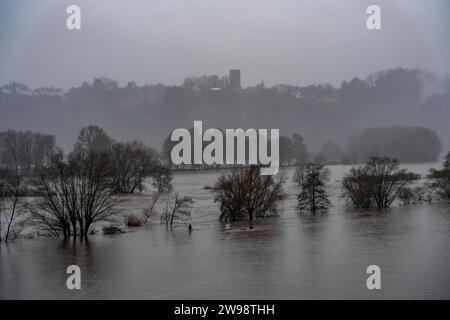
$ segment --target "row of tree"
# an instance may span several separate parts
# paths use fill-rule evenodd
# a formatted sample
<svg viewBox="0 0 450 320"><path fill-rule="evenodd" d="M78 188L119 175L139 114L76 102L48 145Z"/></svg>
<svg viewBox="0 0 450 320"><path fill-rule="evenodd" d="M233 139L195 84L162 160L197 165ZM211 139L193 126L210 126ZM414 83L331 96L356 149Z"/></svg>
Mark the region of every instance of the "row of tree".
<svg viewBox="0 0 450 320"><path fill-rule="evenodd" d="M286 196L282 187L286 177L282 175L277 178L272 176L261 176L257 165L246 168L239 168L221 176L213 187L209 187L214 195L214 201L218 203L221 214L220 218L226 221L249 219L251 229L254 217L263 217L277 212L280 203ZM418 187L411 189L413 182L419 180L420 176L401 168L398 159L373 157L365 165L353 168L343 178L342 185L344 196L352 202L355 207L360 208L376 207L385 209L390 207L397 199L405 204L409 203L408 194L416 196L418 201L430 201L432 199L424 196L424 188ZM329 169L318 163L309 163L296 169L293 179L300 186L300 191L297 197L299 211L315 213L319 211L326 211L331 205L327 191L327 185L330 175ZM445 159L443 170L431 170L427 177L430 182L425 186L429 190L443 198L450 200L450 152Z"/></svg>
<svg viewBox="0 0 450 320"><path fill-rule="evenodd" d="M51 159L59 150L56 146L55 141L55 137L51 135L27 131L21 131L9 130L5 132L0 132L0 169L5 174L16 176L31 176L34 172L49 166Z"/></svg>
<svg viewBox="0 0 450 320"><path fill-rule="evenodd" d="M120 140L130 136L137 137L146 144L162 144L169 128L189 127L193 120L201 119L211 127L236 128L278 128L290 134L301 129L301 134L308 143L311 150L318 150L331 136L336 143L343 145L347 136L355 130L362 128L399 125L428 127L437 131L445 146L449 146L450 128L447 123L450 116L450 77L445 78L418 70L394 69L374 74L366 79L356 78L343 82L341 86L322 85L294 86L285 84L268 87L258 85L240 90L202 90L223 86L223 80L216 76L187 79L184 85L137 85L133 81L122 87L115 81L103 78L99 78L68 90L60 90L53 88L30 89L23 85L13 83L0 87L0 127L33 128L40 130L51 128L58 138L58 143L66 149L72 146L73 137L86 120L99 124ZM394 155L376 154L382 156L396 157Z"/></svg>
<svg viewBox="0 0 450 320"><path fill-rule="evenodd" d="M414 163L423 163L436 161L441 153L442 147L439 137L435 131L427 128L419 127L383 127L369 128L353 132L348 141L344 156L352 163L368 162L373 155L378 155L384 157L395 158L401 162Z"/></svg>
<svg viewBox="0 0 450 320"><path fill-rule="evenodd" d="M31 221L42 233L50 235L62 235L66 237L78 235L87 236L91 229L92 224L105 219L114 213L115 194L142 191L145 181L150 178L158 192L169 191L171 187L171 172L155 151L138 142L115 142L100 127L90 126L81 130L73 151L67 157L56 151L45 165L31 167L30 171L6 169L0 179L0 209L3 213L6 226L5 241L10 238L11 225L19 209L28 210L31 214ZM259 166L238 167L230 173L223 174L211 189L224 220L239 220L248 217L251 227L254 218L277 213L279 203L286 197L282 186L286 179L283 175L277 176L261 176ZM401 168L398 160L390 158L371 158L366 165L354 168L344 177L342 184L345 196L358 208L367 208L372 207L389 208L396 199L408 199L408 187L420 177ZM314 212L325 210L331 205L326 189L326 184L329 178L329 170L322 165L313 162L297 167L294 178L300 187L298 197L298 210ZM450 198L450 152L446 157L443 170L432 170L428 176L430 180L429 187L442 197ZM171 227L175 218L189 213L190 198L176 196L174 203L167 203L164 218L167 225ZM35 201L27 202L20 199L25 189L30 187L37 196ZM286 145L290 147L298 145L294 142L302 140L294 135ZM298 160L294 151L289 159ZM152 210L145 217L150 218ZM0 232L0 241L4 238ZM10 171L17 174L11 176Z"/></svg>
<svg viewBox="0 0 450 320"><path fill-rule="evenodd" d="M116 203L115 195L122 193L132 193L137 190L142 191L146 180L149 178L158 193L171 190L172 173L162 162L157 152L137 141L129 142L117 142L110 138L101 128L94 126L89 126L82 129L73 151L65 157L61 152L53 153L45 165L37 166L32 165L28 170L12 170L7 167L0 178L0 209L7 224L7 228L5 232L5 241L9 240L11 225L19 209L31 213L30 221L42 234L67 237L79 235L86 236L91 230L92 224L105 219L114 213L114 207ZM22 198L25 190L31 191L37 197L31 202ZM3 237L0 231L0 242ZM31 162L36 163L32 156Z"/></svg>
<svg viewBox="0 0 450 320"><path fill-rule="evenodd" d="M318 153L311 155L303 138L295 132L291 137L282 135L279 138L279 148L280 166L297 166L304 165L310 161L321 163L337 163L348 164L365 163L375 154L381 157L393 158L405 163L419 163L432 162L437 160L441 152L442 147L440 139L435 131L427 128L417 127L404 127L397 126L393 127L381 127L371 128L355 131L350 135L343 147L331 140L327 141L323 146ZM162 147L162 157L170 166L171 158L170 153L173 147L177 142L172 142L170 134L165 140ZM179 165L178 169L189 168L187 169L209 167L211 166L193 165ZM246 140L246 160L248 160L248 140ZM224 144L223 150L223 154L226 155L226 149ZM203 142L204 148L210 142ZM193 135L193 129L191 128L191 135ZM193 149L193 139L191 142ZM193 163L193 154L191 161ZM236 149L234 153L236 157Z"/></svg>
<svg viewBox="0 0 450 320"><path fill-rule="evenodd" d="M306 145L303 138L299 134L295 133L290 137L281 135L279 138L279 150L280 164L281 166L294 165L299 165L307 162L310 156ZM171 150L178 142L171 141L171 135L168 135L164 141L161 151L161 155L168 165L174 167L171 160ZM190 169L194 168L199 169L212 167L209 165L177 165L176 169L182 169L186 168ZM247 138L245 142L246 151L245 158L247 162L249 158L249 143ZM234 156L236 160L237 157L237 143L235 143ZM224 143L223 148L224 159L226 156L226 146ZM205 148L210 142L203 141L203 148ZM191 149L194 150L194 142L191 138ZM194 128L189 129L191 136L193 136ZM192 152L191 159L191 163L194 163L194 156ZM225 135L224 129L219 129L224 135Z"/></svg>

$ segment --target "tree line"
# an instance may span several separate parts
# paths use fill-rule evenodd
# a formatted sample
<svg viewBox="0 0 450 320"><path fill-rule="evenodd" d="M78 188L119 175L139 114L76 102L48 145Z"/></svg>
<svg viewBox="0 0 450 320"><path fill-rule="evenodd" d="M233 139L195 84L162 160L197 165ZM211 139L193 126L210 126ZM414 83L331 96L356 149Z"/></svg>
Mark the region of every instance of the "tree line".
<svg viewBox="0 0 450 320"><path fill-rule="evenodd" d="M116 200L114 195L144 190L147 178L159 193L171 190L172 173L160 158L159 154L139 141L125 142L118 142L109 137L104 130L96 126L89 126L82 129L73 150L67 155L54 146L54 137L39 134L8 131L4 141L9 149L4 152L12 152L14 156L5 158L15 160L10 162L2 162L0 181L0 209L7 227L4 239L8 242L12 223L19 209L31 213L30 221L42 234L67 237L80 235L86 237L94 223L104 220L113 214ZM44 158L40 152L34 151L37 147L32 144L39 141L36 137L45 137L53 143L41 151L46 151ZM23 141L25 136L30 141L29 152L22 152L23 146L18 142L14 145L10 142ZM32 194L36 197L30 202L22 198L27 194ZM0 241L4 238L0 231Z"/></svg>
<svg viewBox="0 0 450 320"><path fill-rule="evenodd" d="M155 205L161 192L171 191L172 170L164 156L164 146L161 154L146 146L141 141L121 142L115 141L101 127L89 126L82 129L72 151L65 155L54 143L54 137L36 133L8 131L2 134L2 151L17 148L9 157L3 153L0 171L0 241L7 241L16 237L13 224L20 210L30 212L30 222L44 235L69 237L79 235L85 237L91 232L93 224L103 221L116 212L117 194L140 192L145 188L145 182L149 181L157 191L150 206L143 212L144 218L127 216L127 226L136 226L148 222L155 213ZM342 181L343 195L357 208L389 208L396 200L406 204L432 200L427 190L441 198L450 199L450 152L446 157L442 169L431 170L427 176L428 184L418 187L413 184L421 177L402 168L398 159L383 157L372 157L366 164L351 168ZM231 172L222 174L213 186L209 187L220 210L220 218L226 221L249 219L251 229L255 218L277 214L281 202L287 197L282 187L287 178L283 173L277 176L261 176L259 166L235 167ZM290 138L282 139L288 153L283 160L297 167L293 177L299 188L297 199L299 212L316 212L325 211L332 205L327 190L327 184L330 174L329 169L317 162L308 162L308 154L301 137L295 134ZM160 219L171 229L174 221L189 218L193 199L176 193L174 199L167 201ZM29 194L35 195L32 201L24 201L23 196ZM26 141L28 147L24 148L18 141ZM46 145L38 151L40 145Z"/></svg>
<svg viewBox="0 0 450 320"><path fill-rule="evenodd" d="M291 137L282 135L279 138L279 156L280 166L286 166L299 165L307 162L310 156L307 146L302 136L294 132ZM175 169L181 170L184 169L207 169L214 168L212 169L231 167L236 167L233 165L200 165L196 164L186 165L185 164L179 165L173 165L171 159L171 149L178 143L171 140L171 133L165 139L161 149L161 156L165 163ZM249 162L249 143L248 139L245 139L245 148L246 152L244 161ZM234 158L236 162L238 152L237 151L237 143L234 143ZM226 157L226 146L224 143L222 152L225 159ZM209 142L202 141L204 149L207 146ZM191 138L191 149L194 150L194 142ZM194 163L194 156L192 153L191 158L191 163ZM192 137L193 135L194 128L189 129ZM224 130L219 128L220 131L224 134ZM257 148L257 153L258 151L259 145Z"/></svg>
<svg viewBox="0 0 450 320"><path fill-rule="evenodd" d="M450 151L446 156L442 169L432 169L426 177L427 183L423 186L417 186L413 188L413 184L421 178L421 176L400 167L400 163L397 159L382 157L372 157L366 164L351 168L345 175L341 184L343 195L354 207L366 209L373 207L381 209L388 209L396 201L404 204L408 204L432 200L432 195L437 196L441 199L450 200ZM287 178L282 174L277 177L259 175L259 167L253 166L246 168L238 168L229 173L221 175L214 186L208 186L214 196L214 201L218 203L220 211L220 218L225 221L249 220L250 228L253 228L253 220L258 217L262 218L268 215L276 214L282 202L287 197L282 187ZM299 188L299 192L297 196L297 212L308 212L313 214L328 210L332 204L327 191L327 185L330 175L330 170L319 163L310 162L296 168L293 178Z"/></svg>
<svg viewBox="0 0 450 320"><path fill-rule="evenodd" d="M2 170L4 174L8 174L16 176L30 176L36 171L49 166L50 163L53 156L60 151L56 146L55 139L53 135L39 133L28 131L21 131L9 130L5 132L0 132L0 170Z"/></svg>
<svg viewBox="0 0 450 320"><path fill-rule="evenodd" d="M51 128L58 138L59 145L66 150L72 147L72 139L87 120L99 125L120 140L127 140L123 137L135 137L148 145L154 144L161 145L168 131L178 128L188 128L194 120L201 119L210 127L223 128L280 128L285 135L290 136L296 131L308 142L310 150L319 150L332 136L335 143L345 148L347 137L356 130L363 128L400 125L405 126L419 126L433 129L439 134L445 147L450 145L450 128L447 123L450 116L450 77L442 77L422 70L392 69L373 74L363 79L357 77L343 81L341 85L333 86L325 84L301 86L282 84L269 87L259 84L239 90L212 90L223 85L221 76L193 77L178 85L165 85L161 84L141 85L131 82L123 86L111 79L97 78L66 90L51 88L31 89L22 84L12 83L0 87L0 108L2 112L0 127L31 128L40 131ZM397 157L393 154L384 156Z"/></svg>

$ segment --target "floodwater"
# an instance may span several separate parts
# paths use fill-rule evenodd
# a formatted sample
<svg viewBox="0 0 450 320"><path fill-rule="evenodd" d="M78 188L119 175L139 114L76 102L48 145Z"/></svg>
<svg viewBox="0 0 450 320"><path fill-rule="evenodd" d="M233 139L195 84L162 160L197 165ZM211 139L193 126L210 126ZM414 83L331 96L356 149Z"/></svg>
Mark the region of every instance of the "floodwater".
<svg viewBox="0 0 450 320"><path fill-rule="evenodd" d="M385 298L390 299L450 299L450 204L443 202L405 206L398 205L386 211L355 211L341 198L340 179L349 167L333 165L329 191L333 205L328 213L312 215L299 214L295 211L297 187L289 179L285 189L290 196L284 203L279 217L257 221L254 231L248 230L245 224L234 224L229 231L217 220L218 209L205 185L212 185L220 172L178 173L174 179L174 188L181 193L192 196L195 201L191 219L194 230L190 235L185 224L180 222L171 232L156 218L151 224L116 235L93 235L86 241L64 241L60 239L17 240L9 244L0 245L0 299L56 298L119 299L377 299ZM66 286L66 268L73 263L81 267L81 290L68 290ZM366 286L366 267L377 264L381 269L381 290L368 290ZM125 212L139 212L148 201L148 197L133 197L120 208ZM429 168L438 164L409 165L410 171L425 174ZM288 177L294 172L290 168Z"/></svg>

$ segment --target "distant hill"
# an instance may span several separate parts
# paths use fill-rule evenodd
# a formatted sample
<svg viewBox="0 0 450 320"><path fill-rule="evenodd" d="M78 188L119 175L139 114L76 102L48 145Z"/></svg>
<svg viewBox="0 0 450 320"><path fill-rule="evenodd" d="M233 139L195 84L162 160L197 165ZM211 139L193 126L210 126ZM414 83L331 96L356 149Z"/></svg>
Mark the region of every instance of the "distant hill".
<svg viewBox="0 0 450 320"><path fill-rule="evenodd" d="M443 78L423 70L394 69L373 74L365 79L356 78L345 82L338 88L325 84L302 87L287 85L278 85L267 89L264 84L239 90L216 87L223 82L218 76L189 78L180 86L153 85L139 86L132 82L120 88L115 81L103 78L95 79L92 84L85 83L66 91L53 88L40 88L32 90L21 84L13 83L0 87L0 132L7 129L30 130L56 135L58 145L67 150L72 148L79 131L84 125L95 124L101 126L117 140L139 139L151 146L159 148L170 131L176 128L190 128L194 120L203 120L205 127L236 128L280 128L282 134L287 135L297 132L303 135L309 148L317 152L330 138L340 144L344 143L352 132L371 127L406 126L418 126L435 129L447 150L450 145L450 77Z"/></svg>

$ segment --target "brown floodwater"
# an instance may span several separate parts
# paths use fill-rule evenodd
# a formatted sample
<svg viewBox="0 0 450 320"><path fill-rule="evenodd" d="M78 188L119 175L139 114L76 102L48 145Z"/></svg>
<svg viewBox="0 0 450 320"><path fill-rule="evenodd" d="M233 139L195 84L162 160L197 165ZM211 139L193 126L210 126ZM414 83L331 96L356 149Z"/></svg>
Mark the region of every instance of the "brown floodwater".
<svg viewBox="0 0 450 320"><path fill-rule="evenodd" d="M289 180L285 188L290 197L283 203L279 217L257 221L254 231L248 230L244 224L234 224L229 231L218 220L218 209L209 192L203 186L212 185L220 172L206 172L177 174L174 179L174 188L181 193L192 196L195 200L191 219L178 223L173 231L169 231L157 218L151 224L116 235L93 234L87 241L54 239L17 240L6 245L0 245L0 299L58 298L117 299L317 299L341 298L348 299L404 299L450 299L450 203L438 202L406 206L397 205L386 211L358 211L351 208L341 196L340 180L349 167L333 165L329 190L333 204L329 212L312 216L295 212L297 187ZM366 286L366 267L375 264L381 267L381 290L369 291ZM81 290L68 290L66 286L66 267L73 264L81 267ZM148 201L147 197L131 197L119 208L125 213L140 212ZM424 175L433 164L407 166L411 170ZM187 232L186 223L192 223L195 230L191 233ZM288 176L292 177L292 169L288 169Z"/></svg>

